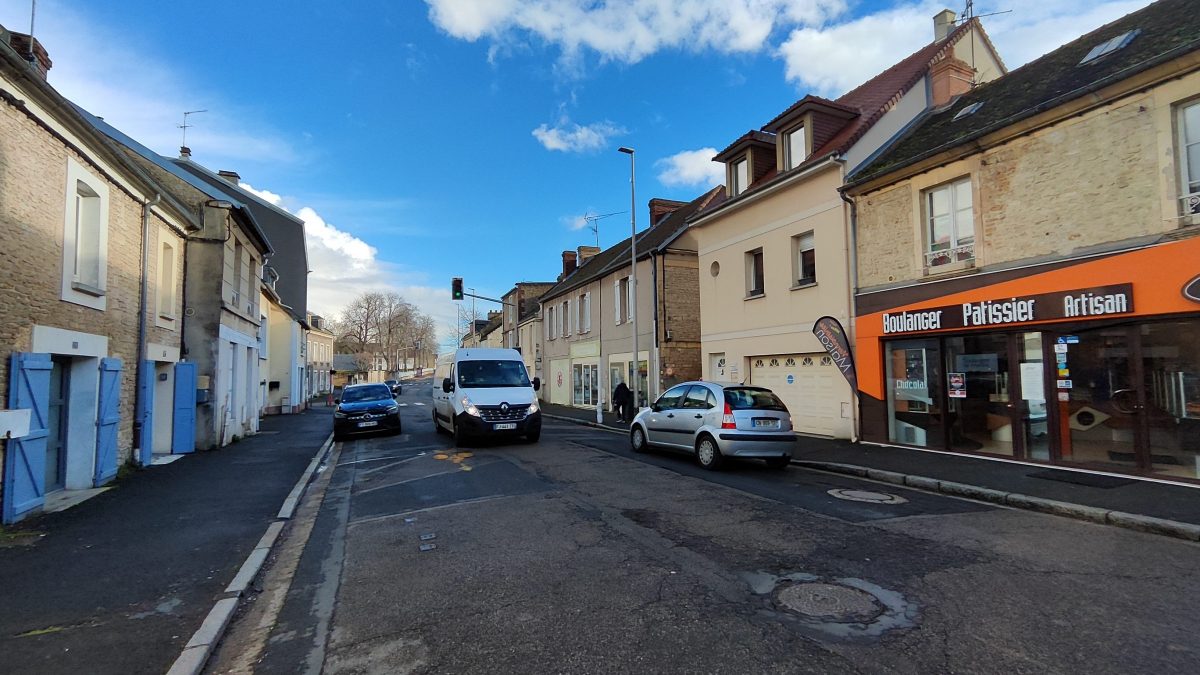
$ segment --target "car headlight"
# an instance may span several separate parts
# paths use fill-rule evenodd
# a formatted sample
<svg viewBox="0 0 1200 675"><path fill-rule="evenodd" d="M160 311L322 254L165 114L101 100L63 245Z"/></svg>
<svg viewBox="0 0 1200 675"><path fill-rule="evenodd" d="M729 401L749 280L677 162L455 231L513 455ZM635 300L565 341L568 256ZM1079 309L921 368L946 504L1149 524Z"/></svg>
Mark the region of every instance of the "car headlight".
<svg viewBox="0 0 1200 675"><path fill-rule="evenodd" d="M334 410L334 417L337 418L344 418L347 416L345 412L339 408Z"/></svg>
<svg viewBox="0 0 1200 675"><path fill-rule="evenodd" d="M461 400L461 404L463 407L465 413L469 415L479 417L480 413L478 409L470 400L468 396L463 396Z"/></svg>
<svg viewBox="0 0 1200 675"><path fill-rule="evenodd" d="M400 406L396 405L392 405L387 408L387 412L389 413L393 413L398 412Z"/></svg>
<svg viewBox="0 0 1200 675"><path fill-rule="evenodd" d="M532 414L538 412L540 408L536 398L530 405L527 410L527 414Z"/></svg>

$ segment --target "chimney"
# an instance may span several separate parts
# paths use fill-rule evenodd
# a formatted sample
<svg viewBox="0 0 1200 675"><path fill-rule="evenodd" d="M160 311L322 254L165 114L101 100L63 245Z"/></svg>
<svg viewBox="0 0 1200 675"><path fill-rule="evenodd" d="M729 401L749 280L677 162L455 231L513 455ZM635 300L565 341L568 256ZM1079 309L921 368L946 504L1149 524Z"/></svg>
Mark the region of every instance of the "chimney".
<svg viewBox="0 0 1200 675"><path fill-rule="evenodd" d="M180 146L180 159L190 160L191 156L191 152L189 147L185 146Z"/></svg>
<svg viewBox="0 0 1200 675"><path fill-rule="evenodd" d="M494 311L488 310L488 320L489 322L496 319L501 316L502 312L497 310L498 311Z"/></svg>
<svg viewBox="0 0 1200 675"><path fill-rule="evenodd" d="M52 66L52 62L42 44L36 39L27 34L13 32L9 34L9 45L23 58L29 62L43 80L47 80L47 72Z"/></svg>
<svg viewBox="0 0 1200 675"><path fill-rule="evenodd" d="M595 246L579 246L577 250L577 265L582 266L590 259L599 253L601 249Z"/></svg>
<svg viewBox="0 0 1200 675"><path fill-rule="evenodd" d="M951 55L936 63L930 68L931 94L931 101L933 108L937 109L951 102L959 96L970 91L973 85L974 71L967 63Z"/></svg>
<svg viewBox="0 0 1200 675"><path fill-rule="evenodd" d="M575 271L577 267L577 261L578 257L576 251L563 251L562 254L563 272L559 278L560 281Z"/></svg>
<svg viewBox="0 0 1200 675"><path fill-rule="evenodd" d="M650 221L651 226L657 223L664 217L672 213L687 204L685 202L655 198L650 200L649 204L650 214Z"/></svg>
<svg viewBox="0 0 1200 675"><path fill-rule="evenodd" d="M939 42L945 39L954 29L957 16L955 12L949 9L945 9L933 17L934 24L935 42Z"/></svg>
<svg viewBox="0 0 1200 675"><path fill-rule="evenodd" d="M240 181L240 176L237 172L229 170L219 170L218 174L220 177L234 185L238 185Z"/></svg>

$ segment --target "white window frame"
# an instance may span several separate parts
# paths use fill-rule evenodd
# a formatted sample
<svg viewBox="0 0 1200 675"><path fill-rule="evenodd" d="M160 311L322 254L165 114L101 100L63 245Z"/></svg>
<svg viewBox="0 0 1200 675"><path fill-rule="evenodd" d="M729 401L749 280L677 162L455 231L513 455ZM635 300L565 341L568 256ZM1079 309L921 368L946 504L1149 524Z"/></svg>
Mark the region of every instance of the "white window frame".
<svg viewBox="0 0 1200 675"><path fill-rule="evenodd" d="M614 318L614 324L619 326L622 322L622 305L621 278L614 278L613 283L613 296Z"/></svg>
<svg viewBox="0 0 1200 675"><path fill-rule="evenodd" d="M591 296L590 292L585 292L580 297L579 303L580 313L581 328L580 332L585 333L590 333L591 327Z"/></svg>
<svg viewBox="0 0 1200 675"><path fill-rule="evenodd" d="M965 176L921 191L923 264L926 269L955 269L963 265L973 265L975 257L975 235L973 193L973 187L970 176ZM949 217L950 240L944 248L934 249L934 220L940 217ZM934 214L933 207L935 196L943 191L948 195L949 211L944 214ZM966 185L968 194L966 207L962 206L958 197L959 187ZM960 217L966 211L966 223L960 222ZM945 262L934 264L933 261L945 257Z"/></svg>
<svg viewBox="0 0 1200 675"><path fill-rule="evenodd" d="M734 161L731 168L732 196L737 196L746 190L750 182L749 159L748 155L743 155L742 157Z"/></svg>
<svg viewBox="0 0 1200 675"><path fill-rule="evenodd" d="M1181 215L1200 215L1200 99L1193 100L1178 106L1177 143L1179 150ZM1190 175L1188 158L1190 150L1197 153L1198 158L1195 176ZM1189 111L1193 111L1196 119L1195 129L1188 125L1187 116Z"/></svg>
<svg viewBox="0 0 1200 675"><path fill-rule="evenodd" d="M61 300L103 311L106 307L109 218L110 203L108 184L94 176L81 164L72 158L68 158L65 197L64 237ZM91 209L96 215L95 219L96 235L97 284L94 286L77 281L75 272L79 253L78 234L81 201L80 194L80 183L98 200Z"/></svg>
<svg viewBox="0 0 1200 675"><path fill-rule="evenodd" d="M785 134L783 150L784 152L784 164L785 170L794 168L805 161L808 155L807 146L806 127L802 125L791 130ZM793 141L798 137L800 146L800 155L798 160L795 156Z"/></svg>
<svg viewBox="0 0 1200 675"><path fill-rule="evenodd" d="M805 232L791 237L793 269L793 276L792 283L794 288L816 284L816 272L815 231ZM804 277L803 253L807 251L813 251L813 275L809 278Z"/></svg>
<svg viewBox="0 0 1200 675"><path fill-rule="evenodd" d="M176 325L177 310L179 298L177 292L179 268L179 253L175 242L165 229L159 229L159 254L156 269L156 284L155 323L158 327L174 330ZM171 264L169 268L163 263L169 256Z"/></svg>
<svg viewBox="0 0 1200 675"><path fill-rule="evenodd" d="M763 247L758 247L746 252L744 257L745 263L745 287L746 291L745 296L747 299L763 297L765 294L765 283L766 279L765 270L765 252ZM755 276L755 262L756 256L761 262L760 274ZM762 283L760 288L755 288L756 276L761 277Z"/></svg>
<svg viewBox="0 0 1200 675"><path fill-rule="evenodd" d="M546 339L551 340L555 339L554 330L555 325L554 322L554 307L548 304L545 308L545 319L544 321L546 329Z"/></svg>
<svg viewBox="0 0 1200 675"><path fill-rule="evenodd" d="M561 305L560 317L561 323L561 330L563 337L569 337L572 333L571 327L572 325L570 310L570 304L569 300L564 300Z"/></svg>
<svg viewBox="0 0 1200 675"><path fill-rule="evenodd" d="M625 322L632 322L636 310L635 305L635 295L634 282L631 276L626 276L625 310Z"/></svg>

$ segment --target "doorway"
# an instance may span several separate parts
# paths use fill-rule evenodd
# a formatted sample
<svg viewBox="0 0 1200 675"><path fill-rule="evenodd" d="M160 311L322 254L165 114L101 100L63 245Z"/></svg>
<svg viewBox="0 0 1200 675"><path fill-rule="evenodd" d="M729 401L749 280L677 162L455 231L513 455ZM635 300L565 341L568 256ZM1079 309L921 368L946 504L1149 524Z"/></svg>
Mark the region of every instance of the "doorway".
<svg viewBox="0 0 1200 675"><path fill-rule="evenodd" d="M52 356L52 365L49 390L45 474L45 489L47 493L65 488L66 481L68 424L71 358L62 356Z"/></svg>

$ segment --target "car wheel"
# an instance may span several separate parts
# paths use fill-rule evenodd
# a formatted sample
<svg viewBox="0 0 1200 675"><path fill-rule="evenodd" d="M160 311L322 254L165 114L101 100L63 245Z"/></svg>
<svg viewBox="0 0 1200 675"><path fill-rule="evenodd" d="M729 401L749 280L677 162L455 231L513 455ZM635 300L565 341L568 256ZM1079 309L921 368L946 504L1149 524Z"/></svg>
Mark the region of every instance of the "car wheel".
<svg viewBox="0 0 1200 675"><path fill-rule="evenodd" d="M710 436L706 434L699 439L696 446L696 456L698 461L702 468L709 470L717 470L722 464L724 459L714 439Z"/></svg>
<svg viewBox="0 0 1200 675"><path fill-rule="evenodd" d="M645 453L648 449L645 433L642 427L635 425L630 433L631 448L636 453Z"/></svg>
<svg viewBox="0 0 1200 675"><path fill-rule="evenodd" d="M769 458L765 460L766 465L771 469L780 470L786 469L790 463L790 456L777 457Z"/></svg>

